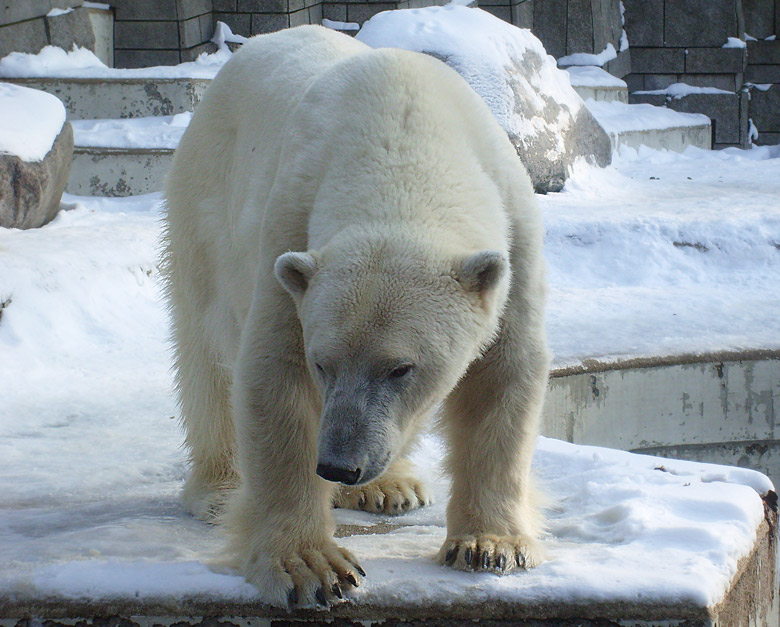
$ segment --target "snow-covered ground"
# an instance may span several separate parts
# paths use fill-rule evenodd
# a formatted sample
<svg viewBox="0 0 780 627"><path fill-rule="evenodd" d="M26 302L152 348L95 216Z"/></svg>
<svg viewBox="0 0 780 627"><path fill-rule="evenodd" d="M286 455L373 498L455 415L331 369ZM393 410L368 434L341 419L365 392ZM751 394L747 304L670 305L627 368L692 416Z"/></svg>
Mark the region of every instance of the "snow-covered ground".
<svg viewBox="0 0 780 627"><path fill-rule="evenodd" d="M253 591L240 577L211 572L205 563L219 548L219 532L186 516L177 497L186 470L169 371L166 315L159 291L156 244L160 232L158 195L121 199L65 197L71 208L45 227L28 231L0 230L0 547L0 589L13 596L138 597L211 595L229 599L251 599ZM558 367L582 360L732 349L780 347L780 147L712 152L691 149L684 154L626 150L608 170L580 167L562 193L539 197L545 215L550 285L548 331ZM354 536L341 541L359 556L369 576L353 597L362 603L386 599L411 603L532 599L717 602L753 541L763 510L759 495L771 487L759 473L643 457L540 439L534 466L554 501L550 511L549 560L534 571L503 577L457 573L433 564L432 556L443 539L447 484L440 472L441 442L429 435L414 457L437 497L436 505L394 520L408 526L388 534ZM339 521L368 525L382 517L339 510Z"/></svg>

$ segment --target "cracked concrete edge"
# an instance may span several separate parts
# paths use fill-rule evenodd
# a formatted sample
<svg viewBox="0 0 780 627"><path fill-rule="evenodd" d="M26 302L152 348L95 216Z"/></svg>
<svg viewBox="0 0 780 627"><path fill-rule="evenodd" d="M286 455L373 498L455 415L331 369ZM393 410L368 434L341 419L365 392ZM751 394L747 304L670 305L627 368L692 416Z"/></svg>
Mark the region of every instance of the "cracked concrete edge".
<svg viewBox="0 0 780 627"><path fill-rule="evenodd" d="M329 625L335 627L380 623L386 625L433 625L465 627L476 622L485 625L513 624L540 627L558 625L604 626L621 625L681 627L728 625L777 625L778 592L776 588L777 513L775 501L765 497L765 518L757 528L755 548L740 561L731 587L721 602L714 607L703 607L684 600L674 603L633 602L629 601L568 603L557 600L526 604L496 601L473 603L439 603L415 606L399 604L397 598L387 604L354 605L347 603L332 608L328 611L304 610L289 613L252 602L228 602L207 597L91 600L50 598L38 599L0 598L0 627L258 627L262 626L277 627L304 623ZM342 525L340 536L355 533L386 533L400 526L387 523L369 527Z"/></svg>
<svg viewBox="0 0 780 627"><path fill-rule="evenodd" d="M779 360L780 360L780 350L772 349L750 349L742 351L723 351L699 354L693 353L685 353L677 355L642 357L609 360L585 359L580 365L567 366L551 369L550 378L560 378L572 375L597 373L615 370L641 369L670 366L703 364L708 363Z"/></svg>

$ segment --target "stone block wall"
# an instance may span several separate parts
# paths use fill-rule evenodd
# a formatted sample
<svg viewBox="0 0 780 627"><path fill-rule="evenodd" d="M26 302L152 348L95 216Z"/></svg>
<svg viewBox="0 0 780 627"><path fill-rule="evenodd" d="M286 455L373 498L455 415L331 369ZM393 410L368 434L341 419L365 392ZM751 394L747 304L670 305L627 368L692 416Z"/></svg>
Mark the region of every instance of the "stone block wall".
<svg viewBox="0 0 780 627"><path fill-rule="evenodd" d="M510 21L517 26L530 29L543 43L548 53L557 58L577 53L600 54L611 44L618 52L618 58L605 65L605 69L617 76L622 77L630 71L629 51L620 52L623 27L619 0L508 0ZM489 4L497 0L480 0L479 7L490 11Z"/></svg>
<svg viewBox="0 0 780 627"><path fill-rule="evenodd" d="M210 41L214 28L212 0L110 0L114 11L114 38L115 62L118 67L138 67L158 65L169 65L192 60L202 52L215 50Z"/></svg>
<svg viewBox="0 0 780 627"><path fill-rule="evenodd" d="M743 39L752 31L764 38L776 33L780 0L625 0L625 27L631 46L631 74L625 77L630 93L629 102L663 103L676 110L703 113L713 118L714 134L714 147L736 146L747 147L749 143L749 121L752 115L751 95L746 91L745 82L780 83L780 52L763 48L762 57L755 46L724 48L729 38ZM678 99L655 95L639 94L635 92L662 90L674 83L684 83L697 87L710 87L731 93L697 94ZM760 59L768 60L774 52L777 65L756 62Z"/></svg>
<svg viewBox="0 0 780 627"><path fill-rule="evenodd" d="M70 49L73 43L95 50L95 38L88 15L88 9L81 8L82 0L7 0L0 4L0 58L12 52L38 53L46 45L62 46ZM67 13L55 16L46 15L53 9L74 9Z"/></svg>

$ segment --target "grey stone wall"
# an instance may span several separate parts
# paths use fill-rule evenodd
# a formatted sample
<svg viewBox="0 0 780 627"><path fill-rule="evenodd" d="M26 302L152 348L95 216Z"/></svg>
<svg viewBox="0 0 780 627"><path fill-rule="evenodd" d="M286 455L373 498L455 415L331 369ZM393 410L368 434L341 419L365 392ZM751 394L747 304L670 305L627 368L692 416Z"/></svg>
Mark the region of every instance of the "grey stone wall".
<svg viewBox="0 0 780 627"><path fill-rule="evenodd" d="M780 83L780 48L775 49L773 42L757 42L745 48L723 48L729 37L743 39L745 33L764 38L777 33L780 0L624 0L626 28L631 47L631 74L625 77L630 92L629 101L664 104L676 110L703 113L713 119L714 133L714 147L749 146L748 127L754 111L764 110L766 102L774 92L747 91L746 82L761 83ZM674 83L684 83L698 87L713 87L731 94L698 94L676 99L634 93L641 91L662 90ZM780 125L780 110L776 110L773 122L763 114L755 115L769 130L768 140Z"/></svg>
<svg viewBox="0 0 780 627"><path fill-rule="evenodd" d="M212 0L110 0L114 10L114 40L115 62L118 67L137 67L176 64L193 59L202 52L215 50L210 41L214 28Z"/></svg>
<svg viewBox="0 0 780 627"><path fill-rule="evenodd" d="M605 69L617 76L622 77L630 71L630 62L629 51L620 52L620 40L623 29L619 0L508 0L512 24L529 29L542 41L548 53L557 58L576 53L598 54L605 50L608 44L612 44L618 53L618 58L606 65ZM480 0L479 7L485 9L487 4L497 0Z"/></svg>
<svg viewBox="0 0 780 627"><path fill-rule="evenodd" d="M56 45L70 49L73 43L95 50L95 38L88 15L88 9L76 8L69 13L57 16L47 17L52 8L65 9L81 6L82 0L7 0L0 4L0 58L12 52L38 53L45 45Z"/></svg>

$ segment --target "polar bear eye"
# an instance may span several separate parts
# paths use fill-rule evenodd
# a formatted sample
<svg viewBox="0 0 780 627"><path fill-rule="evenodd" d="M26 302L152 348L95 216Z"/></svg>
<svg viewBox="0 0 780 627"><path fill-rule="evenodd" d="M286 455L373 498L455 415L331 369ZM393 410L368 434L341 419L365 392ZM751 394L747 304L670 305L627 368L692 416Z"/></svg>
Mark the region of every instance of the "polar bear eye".
<svg viewBox="0 0 780 627"><path fill-rule="evenodd" d="M404 377L412 370L413 366L410 364L402 364L393 369L388 375L388 378L393 379L399 379Z"/></svg>
<svg viewBox="0 0 780 627"><path fill-rule="evenodd" d="M326 374L324 369L319 363L315 363L315 366L318 373L321 377L326 378Z"/></svg>

